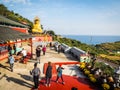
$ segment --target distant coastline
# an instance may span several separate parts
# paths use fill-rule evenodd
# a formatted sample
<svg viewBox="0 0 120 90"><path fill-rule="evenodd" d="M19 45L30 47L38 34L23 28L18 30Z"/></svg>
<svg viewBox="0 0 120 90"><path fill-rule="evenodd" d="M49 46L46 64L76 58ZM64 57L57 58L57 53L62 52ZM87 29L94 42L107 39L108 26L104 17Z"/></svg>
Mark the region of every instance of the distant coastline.
<svg viewBox="0 0 120 90"><path fill-rule="evenodd" d="M83 43L89 44L90 45L94 45L104 43L113 42L120 41L120 36L108 36L102 35L104 36L100 35L99 36L95 35L93 36L87 35L62 35L62 37L64 37L77 40Z"/></svg>

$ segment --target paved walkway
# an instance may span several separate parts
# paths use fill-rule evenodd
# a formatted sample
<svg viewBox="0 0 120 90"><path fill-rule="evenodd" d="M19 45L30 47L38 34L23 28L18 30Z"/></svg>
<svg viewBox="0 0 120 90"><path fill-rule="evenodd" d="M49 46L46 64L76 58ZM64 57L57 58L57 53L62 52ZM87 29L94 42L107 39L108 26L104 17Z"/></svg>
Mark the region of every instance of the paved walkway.
<svg viewBox="0 0 120 90"><path fill-rule="evenodd" d="M5 62L8 60L1 61L0 64L0 73L1 71L0 78L0 90L30 90L33 86L34 85L32 81L32 77L29 72L29 71L33 69L34 63L36 62L35 57L35 55L33 60L28 60L30 61L26 64L24 64L17 62L14 64L14 72L11 72L9 68L9 64ZM42 73L41 76L44 77L43 71L43 67L44 63L47 63L49 61L53 62L51 63L58 62L71 62L76 60L71 56L69 54L65 54L61 53L59 54L53 50L51 50L48 48L47 47L47 51L45 56L41 55L41 63L37 65L40 69ZM84 76L78 71L76 67L78 66L74 65L64 65L62 66L66 69L63 70L63 74L72 76L74 75L78 75L76 76L80 77L84 78Z"/></svg>

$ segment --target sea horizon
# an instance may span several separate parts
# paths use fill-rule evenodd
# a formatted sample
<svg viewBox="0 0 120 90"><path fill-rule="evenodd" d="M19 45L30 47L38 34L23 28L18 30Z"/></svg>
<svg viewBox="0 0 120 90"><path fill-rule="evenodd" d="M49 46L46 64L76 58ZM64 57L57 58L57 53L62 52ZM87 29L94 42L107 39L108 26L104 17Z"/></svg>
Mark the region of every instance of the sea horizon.
<svg viewBox="0 0 120 90"><path fill-rule="evenodd" d="M90 45L94 45L104 43L110 43L120 41L120 35L62 35L60 36L64 37L76 40L80 41L81 43L85 43Z"/></svg>

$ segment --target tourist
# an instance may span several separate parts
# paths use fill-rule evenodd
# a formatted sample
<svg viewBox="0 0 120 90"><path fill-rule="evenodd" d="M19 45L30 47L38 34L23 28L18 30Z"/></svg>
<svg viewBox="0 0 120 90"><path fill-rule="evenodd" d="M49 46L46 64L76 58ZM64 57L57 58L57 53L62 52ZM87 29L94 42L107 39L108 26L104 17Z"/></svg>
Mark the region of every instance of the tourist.
<svg viewBox="0 0 120 90"><path fill-rule="evenodd" d="M12 54L10 54L9 59L8 57L9 61L11 72L13 72L13 68L15 59L14 58Z"/></svg>
<svg viewBox="0 0 120 90"><path fill-rule="evenodd" d="M63 78L62 73L62 69L64 69L64 68L60 66L62 66L61 63L57 69L57 77L56 81L58 84L58 79L61 78L62 82L62 84L65 84Z"/></svg>
<svg viewBox="0 0 120 90"><path fill-rule="evenodd" d="M16 48L15 44L13 45L14 55L16 55Z"/></svg>
<svg viewBox="0 0 120 90"><path fill-rule="evenodd" d="M20 52L16 52L18 53L15 55L20 56L23 54L21 52L23 51L18 51Z"/></svg>
<svg viewBox="0 0 120 90"><path fill-rule="evenodd" d="M23 62L25 57L26 59L27 54L27 51L23 48L21 52L23 56L22 58Z"/></svg>
<svg viewBox="0 0 120 90"><path fill-rule="evenodd" d="M40 59L41 49L42 48L38 47L36 49L36 54L37 62L41 63L40 62Z"/></svg>
<svg viewBox="0 0 120 90"><path fill-rule="evenodd" d="M34 68L31 73L33 75L34 87L36 90L38 88L39 82L39 78L41 73L39 68L37 67L37 63L35 63L34 66Z"/></svg>
<svg viewBox="0 0 120 90"><path fill-rule="evenodd" d="M71 90L78 90L78 88L74 87L72 87Z"/></svg>
<svg viewBox="0 0 120 90"><path fill-rule="evenodd" d="M48 62L48 66L46 70L46 80L45 85L50 87L50 82L52 75L52 69L51 62Z"/></svg>
<svg viewBox="0 0 120 90"><path fill-rule="evenodd" d="M42 49L43 53L44 56L46 52L46 47L45 45Z"/></svg>
<svg viewBox="0 0 120 90"><path fill-rule="evenodd" d="M50 42L50 49L52 46L52 42Z"/></svg>
<svg viewBox="0 0 120 90"><path fill-rule="evenodd" d="M12 53L12 48L9 44L8 47L8 51L10 56Z"/></svg>
<svg viewBox="0 0 120 90"><path fill-rule="evenodd" d="M52 42L50 42L50 43L49 46L50 44L50 49L52 49Z"/></svg>
<svg viewBox="0 0 120 90"><path fill-rule="evenodd" d="M61 45L59 45L58 48L58 55L61 51Z"/></svg>

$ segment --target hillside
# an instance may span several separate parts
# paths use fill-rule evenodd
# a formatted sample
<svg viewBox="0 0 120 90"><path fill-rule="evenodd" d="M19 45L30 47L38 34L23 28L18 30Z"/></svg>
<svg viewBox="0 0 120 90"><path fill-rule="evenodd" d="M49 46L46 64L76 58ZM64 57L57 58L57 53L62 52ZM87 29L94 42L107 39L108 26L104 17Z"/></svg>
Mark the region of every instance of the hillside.
<svg viewBox="0 0 120 90"><path fill-rule="evenodd" d="M105 51L110 52L115 52L120 51L120 41L116 42L110 43L104 43L96 45L95 47L104 49Z"/></svg>
<svg viewBox="0 0 120 90"><path fill-rule="evenodd" d="M97 45L96 44L96 49L97 47L99 51L100 49L106 51L104 52L108 52L106 54L102 53L99 53L100 58L105 59L106 60L117 64L120 65L120 41L112 43L105 43Z"/></svg>
<svg viewBox="0 0 120 90"><path fill-rule="evenodd" d="M93 54L97 56L98 58L102 58L103 59L117 64L120 65L120 52L119 54L120 50L120 41L112 43L106 43L98 44L94 46L95 45L89 45L73 39L65 38L56 38L58 37L54 38L55 40L61 42L59 43L64 43L72 47L73 47L73 46L81 49L87 52L88 52L93 55Z"/></svg>
<svg viewBox="0 0 120 90"><path fill-rule="evenodd" d="M0 15L5 16L7 18L20 23L30 26L32 25L32 22L26 18L25 18L17 13L16 13L13 11L8 10L7 7L6 7L2 4L0 4Z"/></svg>

